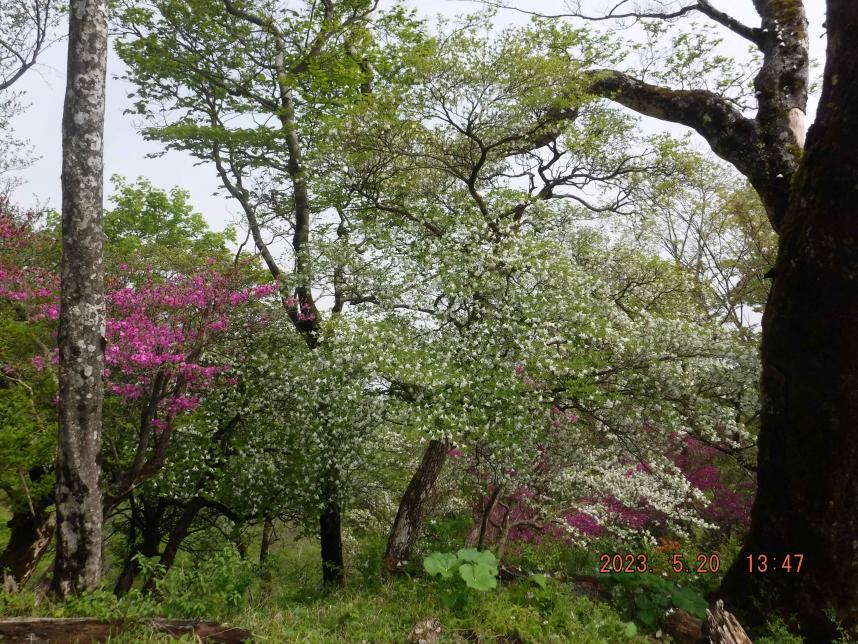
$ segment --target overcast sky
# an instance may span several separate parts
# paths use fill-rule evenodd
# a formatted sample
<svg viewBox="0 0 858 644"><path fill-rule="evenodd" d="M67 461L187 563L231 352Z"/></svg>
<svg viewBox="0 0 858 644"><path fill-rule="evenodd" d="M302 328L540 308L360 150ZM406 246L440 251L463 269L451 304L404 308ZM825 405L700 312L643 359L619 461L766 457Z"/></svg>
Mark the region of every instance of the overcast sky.
<svg viewBox="0 0 858 644"><path fill-rule="evenodd" d="M168 188L177 185L189 190L194 207L205 216L214 228L221 229L235 218L238 208L221 194L215 194L218 184L213 168L208 165L195 165L195 160L184 153L172 152L160 158L147 158L147 154L160 151L159 144L146 142L139 133L140 120L122 113L131 106L127 96L134 88L115 78L123 73L122 62L111 52L108 70L108 88L105 142L105 179L117 173L132 180L139 176L148 177L157 187ZM29 139L40 159L20 174L25 183L15 192L16 202L28 207L40 203L58 209L61 200L60 181L61 153L60 136L65 78L66 43L60 41L44 54L39 65L22 78L15 86L15 90L26 92L25 100L32 106L13 123L18 137ZM806 0L810 23L811 56L821 64L824 60L825 41L823 36L824 0ZM463 0L410 0L409 4L426 16L438 14L452 15L475 10L479 5ZM714 3L749 24L759 24L751 0L721 0ZM547 12L562 10L562 0L541 0L529 2L519 2L518 6ZM523 24L529 19L521 13L506 11L499 15L499 24ZM747 42L734 40L730 47L732 55L741 59L747 50ZM602 6L601 0L585 0L585 5L594 8ZM808 122L813 119L814 105ZM655 122L650 127L662 127Z"/></svg>

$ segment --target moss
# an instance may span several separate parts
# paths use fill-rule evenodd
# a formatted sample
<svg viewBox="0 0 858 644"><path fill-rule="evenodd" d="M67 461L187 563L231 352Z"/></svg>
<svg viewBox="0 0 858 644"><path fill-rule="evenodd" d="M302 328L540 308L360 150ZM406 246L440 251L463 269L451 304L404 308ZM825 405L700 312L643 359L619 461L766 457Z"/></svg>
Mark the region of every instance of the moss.
<svg viewBox="0 0 858 644"><path fill-rule="evenodd" d="M771 16L778 23L784 25L788 25L790 30L795 31L797 36L802 39L806 39L808 35L807 30L807 22L804 7L802 0L771 0L769 5Z"/></svg>

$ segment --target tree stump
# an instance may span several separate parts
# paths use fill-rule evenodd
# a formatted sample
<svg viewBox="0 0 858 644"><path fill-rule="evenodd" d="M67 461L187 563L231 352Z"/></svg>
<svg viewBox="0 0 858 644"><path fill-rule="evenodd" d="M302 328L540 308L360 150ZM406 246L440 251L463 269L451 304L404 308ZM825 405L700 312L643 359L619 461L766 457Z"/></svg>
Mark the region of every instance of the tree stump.
<svg viewBox="0 0 858 644"><path fill-rule="evenodd" d="M714 609L708 610L703 629L704 634L712 644L752 644L752 641L734 616L724 609L724 604L722 600L717 600Z"/></svg>

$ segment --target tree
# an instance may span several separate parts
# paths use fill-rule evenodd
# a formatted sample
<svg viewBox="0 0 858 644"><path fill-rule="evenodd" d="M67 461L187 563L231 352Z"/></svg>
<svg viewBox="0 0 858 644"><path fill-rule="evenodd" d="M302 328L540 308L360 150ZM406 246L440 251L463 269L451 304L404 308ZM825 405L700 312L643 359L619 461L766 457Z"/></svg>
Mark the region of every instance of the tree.
<svg viewBox="0 0 858 644"><path fill-rule="evenodd" d="M59 239L49 228L40 227L41 216L19 212L7 203L0 207L0 346L0 427L0 490L6 495L12 515L7 525L10 531L9 541L0 555L0 576L9 575L19 588L30 578L38 562L50 544L56 523L53 511L55 481L53 473L58 419L53 401L57 392L56 372L52 369L46 369L55 340L55 320L49 320L48 312L56 310L56 294L58 285Z"/></svg>
<svg viewBox="0 0 858 644"><path fill-rule="evenodd" d="M751 27L713 6L709 0L684 3L665 0L655 0L633 7L630 0L621 0L606 14L595 16L582 11L582 0L574 0L570 12L549 16L555 18L567 17L591 20L639 21L644 19L669 21L699 13L749 42L763 59L754 80L756 114L754 118L745 116L744 105L728 92L711 91L704 86L704 75L693 78L682 78L681 89L647 83L631 74L611 69L590 69L587 74L591 90L597 95L609 98L635 111L658 119L676 122L694 129L707 141L715 153L736 167L752 184L760 196L775 232L780 231L788 203L789 186L798 167L805 141L807 103L809 82L808 25L802 0L753 0L754 5L760 17L760 27ZM672 69L660 79L668 83L683 75L681 69ZM488 2L493 5L506 6L500 3Z"/></svg>
<svg viewBox="0 0 858 644"><path fill-rule="evenodd" d="M60 420L57 466L57 547L52 588L58 595L65 597L94 587L101 577L102 519L102 500L100 474L105 328L102 215L103 207L103 141L108 28L106 0L83 0L73 5L69 14L69 51L63 124L61 305L58 341L60 360L59 378Z"/></svg>
<svg viewBox="0 0 858 644"><path fill-rule="evenodd" d="M737 328L745 328L749 335L757 335L758 315L762 313L769 289L768 273L774 265L778 238L772 230L758 197L752 187L728 165L665 138L662 153L676 166L669 175L644 177L638 190L634 217L614 217L615 225L625 230L626 237L649 254L666 256L693 277L703 306L711 312L712 319Z"/></svg>
<svg viewBox="0 0 858 644"><path fill-rule="evenodd" d="M4 34L0 47L0 91L8 90L17 81L36 63L40 54L49 43L50 29L56 21L56 0L8 0L0 10L0 33Z"/></svg>
<svg viewBox="0 0 858 644"><path fill-rule="evenodd" d="M406 33L412 24L397 7L389 15L376 17L377 0L302 2L296 10L285 2L268 3L224 0L200 0L192 4L162 0L130 5L120 18L129 38L117 48L138 87L140 113L153 116L157 105L166 108L174 119L165 126L148 128L146 135L212 163L226 192L240 204L254 243L273 277L282 284L283 302L293 322L311 349L316 347L322 319L313 291L332 278L319 275L315 261L316 228L313 224L327 207L316 201L313 189L319 178L312 160L318 141L328 133L337 115L367 92L373 79L372 63L394 70L375 40L380 34L388 34L393 42L398 22ZM324 472L328 499L320 512L319 525L324 581L341 583L343 562L338 472ZM267 227L291 236L291 271L282 267L263 238ZM340 302L332 311L339 314L346 302Z"/></svg>
<svg viewBox="0 0 858 644"><path fill-rule="evenodd" d="M649 504L655 507L671 495L658 491L658 476L623 478L631 463L650 466L668 481L677 503L660 505L659 514L678 526L691 515L677 473L668 460L672 432L704 431L720 445L754 404L754 397L741 394L755 363L747 346L731 348L730 334L700 320L701 311L686 300L689 282L672 266L600 244L587 244L575 221L597 211L628 212L634 188L646 172L661 176L660 158L615 109L574 95L571 82L565 99L545 107L544 99L555 90L550 80L568 61L551 53L561 48L581 66L608 54L601 40L578 30L543 25L489 36L480 17L442 38L413 87L385 99L348 121L349 139L330 152L329 180L350 195L343 208L357 245L346 263L345 291L352 296L373 293L367 303L413 327L402 338L420 335L430 339L417 367L386 373L392 396L403 398L405 422L429 439L422 459L403 496L389 538L383 566L391 572L412 556L433 487L453 446L463 454L482 495L488 469L494 479L493 490L520 496L527 488L540 514L533 523L554 522L563 511L602 504L595 497L610 486L631 505L641 498L611 478L649 488ZM565 411L582 420L576 424L556 423ZM706 392L717 392L718 402L708 401ZM726 402L740 398L738 409Z"/></svg>
<svg viewBox="0 0 858 644"><path fill-rule="evenodd" d="M778 256L763 322L761 398L763 402L758 455L758 486L749 533L742 552L726 576L720 592L755 621L763 621L768 609L797 616L804 635L811 641L828 642L836 637L836 623L854 629L858 623L858 575L854 563L858 558L858 524L854 521L856 452L854 380L856 369L855 233L849 222L854 217L856 164L847 151L858 133L853 105L856 89L853 81L858 57L851 43L858 25L858 6L845 0L828 0L828 51L820 109L805 151L804 121L808 88L807 18L802 0L753 0L762 24L751 28L702 0L682 6L651 2L651 10L627 11L623 1L605 19L671 19L699 12L754 44L763 57L755 82L757 113L754 119L746 117L722 95L701 89L674 90L647 84L619 71L591 71L593 91L647 115L688 125L701 134L715 152L742 172L758 192L774 230L779 233ZM754 572L746 557L770 556L782 559L787 553L803 553L814 565L803 569L799 582L783 569L766 576ZM578 10L565 15L590 18Z"/></svg>
<svg viewBox="0 0 858 644"><path fill-rule="evenodd" d="M858 96L858 51L854 39L858 25L858 5L847 0L828 0L828 46L823 89L817 120L809 132L808 145L789 190L789 204L781 229L778 257L763 322L762 429L760 433L758 491L752 514L751 532L737 562L725 579L721 591L737 605L752 598L787 614L796 613L808 642L825 642L835 640L837 622L854 634L858 623L858 528L855 518L858 486L854 473L858 467L858 408L854 383L858 373L858 284L853 270L858 262L858 238L854 224L858 199L858 166L851 151L858 142L858 115L853 107ZM748 573L747 555L803 553L808 565L799 581L783 570L765 579ZM780 3L796 10L800 3Z"/></svg>

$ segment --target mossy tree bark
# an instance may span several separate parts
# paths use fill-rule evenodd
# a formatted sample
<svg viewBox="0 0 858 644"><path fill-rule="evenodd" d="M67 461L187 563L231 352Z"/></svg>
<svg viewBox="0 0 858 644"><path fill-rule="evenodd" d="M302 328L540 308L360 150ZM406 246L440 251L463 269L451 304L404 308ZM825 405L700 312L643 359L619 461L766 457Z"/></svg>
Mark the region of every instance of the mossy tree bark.
<svg viewBox="0 0 858 644"><path fill-rule="evenodd" d="M105 306L104 300L102 215L103 209L103 143L108 24L106 0L77 0L70 5L67 81L63 119L61 300L58 341L60 362L59 371L60 426L56 472L57 548L52 585L52 591L63 598L97 586L101 576L102 524L103 520L100 459L103 389Z"/></svg>
<svg viewBox="0 0 858 644"><path fill-rule="evenodd" d="M723 582L721 592L737 607L758 602L762 611L773 609L797 616L807 642L828 642L836 639L835 621L850 629L858 627L858 382L858 163L855 158L858 135L858 4L850 0L828 0L828 54L818 118L809 133L807 149L791 188L771 291L763 322L763 408L759 450L759 484L748 542ZM747 556L767 555L770 572L749 574ZM804 557L801 573L779 570L787 553Z"/></svg>

